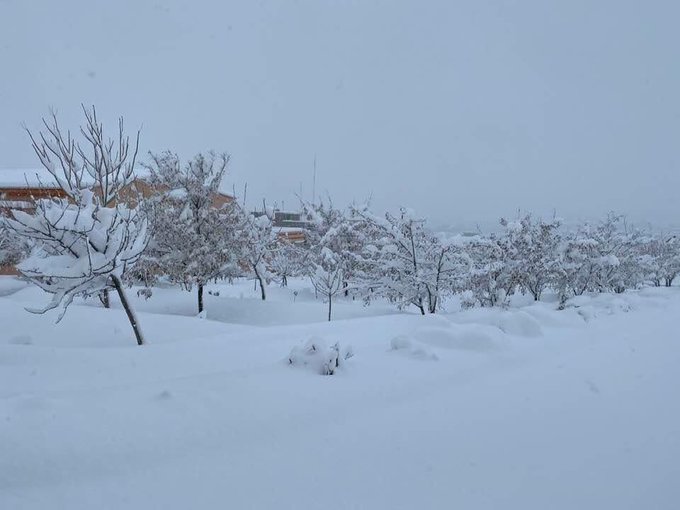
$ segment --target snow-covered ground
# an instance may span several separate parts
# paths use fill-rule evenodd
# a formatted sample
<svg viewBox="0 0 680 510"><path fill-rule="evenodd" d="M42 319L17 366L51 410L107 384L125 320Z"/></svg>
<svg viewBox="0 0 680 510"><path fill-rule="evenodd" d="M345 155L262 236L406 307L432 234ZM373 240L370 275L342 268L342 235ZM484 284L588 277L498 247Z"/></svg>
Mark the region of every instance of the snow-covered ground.
<svg viewBox="0 0 680 510"><path fill-rule="evenodd" d="M250 282L209 287L207 321L194 317L195 295L173 289L156 289L151 300L133 299L150 346L137 347L122 310L102 310L95 301L73 305L61 323L54 325L55 315L35 316L23 309L47 301L40 291L11 278L0 279L0 509L185 509L189 508L280 509L670 509L680 508L680 343L678 339L680 288L649 289L635 293L578 298L563 312L550 303L521 303L509 310L475 310L423 317L412 313L398 313L386 305L366 307L348 300L334 306L335 322L325 323L325 307L304 282L294 282L289 289L270 288L268 302L260 302ZM344 351L351 346L353 353L333 376L319 376L311 366L288 365L291 350L312 338L318 347L338 343Z"/></svg>

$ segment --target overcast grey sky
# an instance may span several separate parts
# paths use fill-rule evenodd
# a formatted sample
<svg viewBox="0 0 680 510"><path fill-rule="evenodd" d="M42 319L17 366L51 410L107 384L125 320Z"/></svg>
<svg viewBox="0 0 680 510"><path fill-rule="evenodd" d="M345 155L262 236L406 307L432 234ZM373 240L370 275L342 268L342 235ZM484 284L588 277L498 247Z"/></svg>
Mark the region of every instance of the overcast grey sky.
<svg viewBox="0 0 680 510"><path fill-rule="evenodd" d="M555 209L562 217L595 216L614 208L640 220L668 223L679 219L680 65L680 2L607 0L325 1L68 1L0 0L0 168L37 166L21 124L37 128L41 117L53 106L66 126L78 124L80 103L95 104L106 120L123 114L130 130L142 124L142 149L158 151L169 148L184 156L213 148L232 154L231 182L248 182L251 206L265 197L291 204L302 183L303 195L310 197L314 153L318 161L317 191L328 191L339 203L372 195L376 209L408 205L440 222L472 224L525 209L545 214Z"/></svg>

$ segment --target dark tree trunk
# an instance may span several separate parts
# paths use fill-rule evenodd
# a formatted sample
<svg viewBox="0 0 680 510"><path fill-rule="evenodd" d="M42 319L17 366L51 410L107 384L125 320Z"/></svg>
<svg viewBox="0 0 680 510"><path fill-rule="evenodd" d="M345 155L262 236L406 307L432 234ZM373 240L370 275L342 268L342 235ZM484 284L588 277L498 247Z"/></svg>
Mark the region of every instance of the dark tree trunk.
<svg viewBox="0 0 680 510"><path fill-rule="evenodd" d="M204 301L203 296L204 292L204 288L203 284L199 284L198 287L198 312L199 314L203 312L204 308Z"/></svg>
<svg viewBox="0 0 680 510"><path fill-rule="evenodd" d="M120 299L122 306L126 313L135 335L138 345L144 345L144 340L142 332L134 312L130 306L124 291L123 285L118 276L114 275L111 275L111 279Z"/></svg>
<svg viewBox="0 0 680 510"><path fill-rule="evenodd" d="M99 298L105 308L110 308L110 298L108 289L103 289L99 294Z"/></svg>
<svg viewBox="0 0 680 510"><path fill-rule="evenodd" d="M332 294L329 294L328 297L328 321L331 321L332 313Z"/></svg>
<svg viewBox="0 0 680 510"><path fill-rule="evenodd" d="M257 280L259 283L260 288L261 292L261 298L263 301L266 300L266 291L264 282L257 268L254 268L254 270Z"/></svg>

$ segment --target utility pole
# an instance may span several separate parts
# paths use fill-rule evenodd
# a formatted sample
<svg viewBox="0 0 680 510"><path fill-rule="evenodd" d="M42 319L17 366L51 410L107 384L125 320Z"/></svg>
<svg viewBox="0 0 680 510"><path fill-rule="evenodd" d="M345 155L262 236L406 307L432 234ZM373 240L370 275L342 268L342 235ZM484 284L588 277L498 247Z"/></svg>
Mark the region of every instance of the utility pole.
<svg viewBox="0 0 680 510"><path fill-rule="evenodd" d="M317 160L316 153L314 153L313 170L313 175L312 196L312 204L315 205L316 189L316 178L317 164Z"/></svg>

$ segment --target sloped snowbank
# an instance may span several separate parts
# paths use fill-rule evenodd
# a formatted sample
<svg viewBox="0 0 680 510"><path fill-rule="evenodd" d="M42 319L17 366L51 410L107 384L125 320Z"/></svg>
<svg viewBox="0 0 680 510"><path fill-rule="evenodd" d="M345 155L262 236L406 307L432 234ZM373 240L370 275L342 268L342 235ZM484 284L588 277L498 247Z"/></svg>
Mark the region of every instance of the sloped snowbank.
<svg viewBox="0 0 680 510"><path fill-rule="evenodd" d="M680 344L677 339L680 296L675 289L652 289L631 295L578 298L564 312L542 302L508 310L476 310L429 317L403 314L271 327L247 326L142 312L139 317L152 344L137 348L119 311L76 305L57 326L52 317L27 314L22 301L0 297L0 432L3 448L0 458L0 509L189 508L327 509L496 508L520 509L625 508L675 509L680 493L677 481L680 450L680 406L673 405L680 382ZM292 347L314 337L326 347L352 345L355 354L334 377L322 377L308 368L297 370L286 363ZM293 303L271 302L282 313Z"/></svg>

